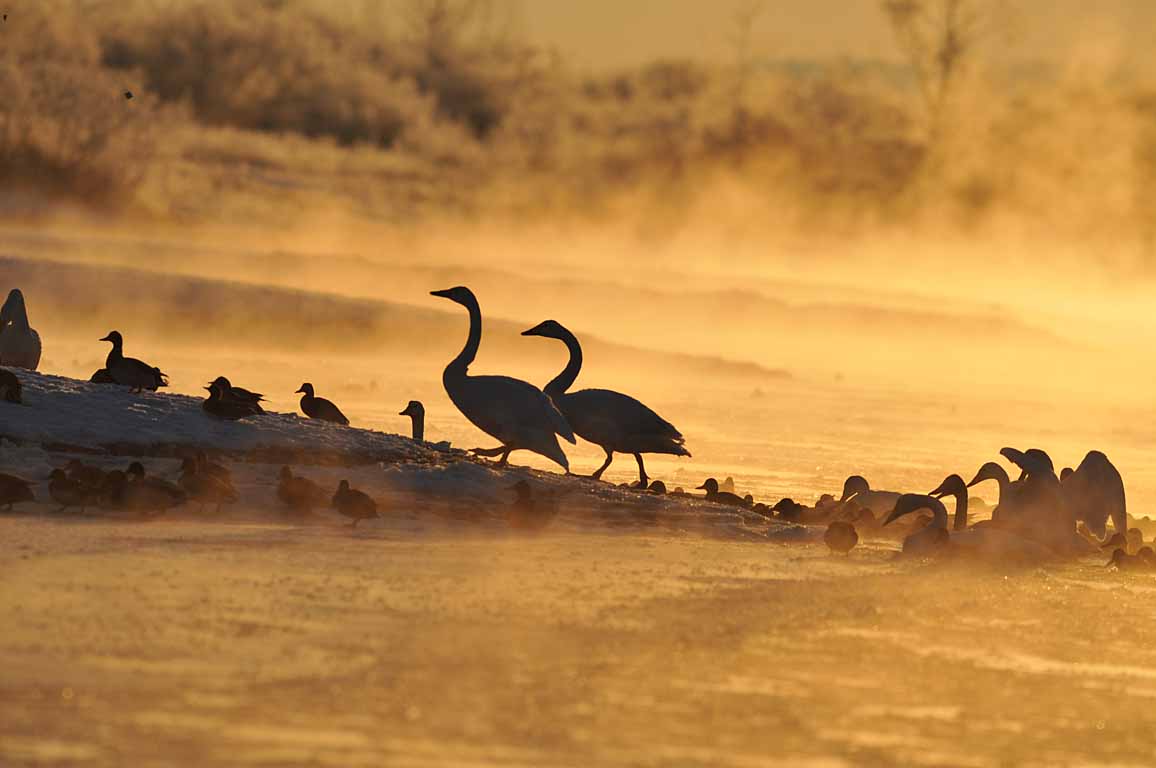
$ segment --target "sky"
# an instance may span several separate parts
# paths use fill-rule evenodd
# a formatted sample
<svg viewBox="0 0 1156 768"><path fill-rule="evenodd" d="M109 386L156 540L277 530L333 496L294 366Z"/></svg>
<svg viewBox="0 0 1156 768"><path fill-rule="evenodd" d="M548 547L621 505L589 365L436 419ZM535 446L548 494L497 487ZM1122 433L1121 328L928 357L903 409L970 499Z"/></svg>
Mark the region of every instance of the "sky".
<svg viewBox="0 0 1156 768"><path fill-rule="evenodd" d="M522 0L519 6L520 23L531 38L556 49L581 66L594 68L628 66L661 57L723 59L732 56L736 15L746 6L761 5L762 13L752 30L752 51L756 56L773 58L888 57L894 55L894 42L876 0L727 0ZM1151 40L1156 39L1156 0L976 0L999 15L1002 47L1026 57L1065 58L1094 38L1096 47L1130 59L1153 59Z"/></svg>

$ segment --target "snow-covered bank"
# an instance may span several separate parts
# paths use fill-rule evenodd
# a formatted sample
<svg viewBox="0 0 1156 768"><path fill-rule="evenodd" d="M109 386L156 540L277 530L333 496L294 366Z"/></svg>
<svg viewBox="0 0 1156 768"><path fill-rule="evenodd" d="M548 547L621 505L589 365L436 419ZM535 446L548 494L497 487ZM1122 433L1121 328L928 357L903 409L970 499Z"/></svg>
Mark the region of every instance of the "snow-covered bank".
<svg viewBox="0 0 1156 768"><path fill-rule="evenodd" d="M146 456L173 456L182 449L196 448L241 459L302 464L333 463L350 464L410 462L432 463L465 456L461 451L447 451L397 435L310 420L294 414L271 413L234 422L214 418L203 412L200 399L164 393L133 393L123 387L88 383L68 378L20 371L24 405L7 405L0 410L0 437L14 442L67 451Z"/></svg>

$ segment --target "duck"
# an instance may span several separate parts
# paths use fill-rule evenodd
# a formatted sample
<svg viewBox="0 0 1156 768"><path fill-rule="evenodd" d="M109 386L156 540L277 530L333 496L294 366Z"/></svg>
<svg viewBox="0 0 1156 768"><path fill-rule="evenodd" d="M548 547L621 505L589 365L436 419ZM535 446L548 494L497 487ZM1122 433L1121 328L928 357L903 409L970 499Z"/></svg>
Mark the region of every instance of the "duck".
<svg viewBox="0 0 1156 768"><path fill-rule="evenodd" d="M90 383L103 384L115 384L117 383L107 368L101 368L93 373L89 380Z"/></svg>
<svg viewBox="0 0 1156 768"><path fill-rule="evenodd" d="M349 426L349 421L335 404L327 399L316 397L314 393L314 386L310 383L303 383L296 393L303 393L300 403L301 410L308 418L320 420L345 426Z"/></svg>
<svg viewBox="0 0 1156 768"><path fill-rule="evenodd" d="M714 478L709 478L696 489L705 491L705 500L716 503L730 506L747 507L748 505L744 499L735 494L720 491L718 481Z"/></svg>
<svg viewBox="0 0 1156 768"><path fill-rule="evenodd" d="M237 502L238 495L230 482L211 471L208 466L197 458L186 457L182 463L179 485L186 493L189 499L199 502L202 512L206 504L215 504L218 514L223 504Z"/></svg>
<svg viewBox="0 0 1156 768"><path fill-rule="evenodd" d="M280 473L277 491L277 497L291 511L298 514L309 514L315 507L323 505L326 493L316 482L301 476L295 476L289 466L283 466Z"/></svg>
<svg viewBox="0 0 1156 768"><path fill-rule="evenodd" d="M31 502L35 500L31 482L19 477L10 474L0 473L0 506L10 512L14 505L25 502Z"/></svg>
<svg viewBox="0 0 1156 768"><path fill-rule="evenodd" d="M424 405L420 401L410 400L405 409L398 414L402 416L407 416L411 418L412 439L417 442L424 442L424 433L425 411Z"/></svg>
<svg viewBox="0 0 1156 768"><path fill-rule="evenodd" d="M351 488L348 480L342 480L331 500L331 507L337 509L339 513L352 519L351 527L356 527L361 520L379 518L376 502L364 492Z"/></svg>
<svg viewBox="0 0 1156 768"><path fill-rule="evenodd" d="M468 287L457 287L430 292L433 296L447 299L465 308L469 318L469 329L464 348L443 370L443 385L450 399L467 420L483 432L499 441L500 445L492 449L474 449L475 456L499 457L498 466L507 466L510 453L516 450L529 450L554 462L569 473L569 462L556 439L558 434L573 445L577 442L574 433L565 417L546 394L530 383L506 376L470 376L468 369L476 358L482 335L482 318L477 298Z"/></svg>
<svg viewBox="0 0 1156 768"><path fill-rule="evenodd" d="M20 289L12 289L0 311L0 364L35 371L38 367L42 351L41 340L38 332L30 327L24 297Z"/></svg>
<svg viewBox="0 0 1156 768"><path fill-rule="evenodd" d="M647 490L652 494L657 495L667 495L667 488L664 482L660 480L653 480L650 484Z"/></svg>
<svg viewBox="0 0 1156 768"><path fill-rule="evenodd" d="M107 356L105 369L116 384L130 387L131 391L140 392L144 390L155 391L160 388L168 386L167 376L158 368L134 358L126 358L123 354L123 337L119 332L114 330L101 339L112 344L112 349Z"/></svg>
<svg viewBox="0 0 1156 768"><path fill-rule="evenodd" d="M799 523L810 522L814 522L815 510L811 508L799 503L788 497L789 498L782 498L771 507L770 511L776 514L778 519L784 522Z"/></svg>
<svg viewBox="0 0 1156 768"><path fill-rule="evenodd" d="M862 475L852 475L845 480L839 503L845 503L853 498L860 507L865 507L871 510L876 516L888 515L901 495L897 492L872 490L868 482Z"/></svg>
<svg viewBox="0 0 1156 768"><path fill-rule="evenodd" d="M583 362L581 344L573 333L556 321L547 320L521 334L560 340L567 347L569 358L566 367L543 388L545 394L561 412L574 434L602 448L605 453L605 461L591 476L598 481L612 463L615 452L633 454L638 466L640 487L646 488L649 483L642 454L651 453L690 457L683 435L673 425L637 399L615 391L604 389L590 389L568 392L580 373ZM730 490L733 494L733 479Z"/></svg>
<svg viewBox="0 0 1156 768"><path fill-rule="evenodd" d="M209 415L218 419L234 421L257 415L263 414L264 410L256 400L232 399L227 393L228 391L217 381L213 381L205 388L210 394L202 403L203 411Z"/></svg>
<svg viewBox="0 0 1156 768"><path fill-rule="evenodd" d="M127 466L126 477L129 482L143 485L160 490L184 502L186 493L176 484L159 477L148 475L142 463L138 461L134 461Z"/></svg>
<svg viewBox="0 0 1156 768"><path fill-rule="evenodd" d="M69 479L64 469L57 468L52 470L48 478L48 488L50 498L60 505L58 512L63 512L70 508L79 508L83 514L87 506L98 499L98 491L88 487L77 480Z"/></svg>
<svg viewBox="0 0 1156 768"><path fill-rule="evenodd" d="M837 520L830 523L825 531L823 539L825 544L834 552L846 555L859 542L859 537L855 528L851 523Z"/></svg>
<svg viewBox="0 0 1156 768"><path fill-rule="evenodd" d="M231 484L232 480L231 471L223 465L209 460L207 455L204 450L196 450L193 454L193 458L199 471L210 475Z"/></svg>
<svg viewBox="0 0 1156 768"><path fill-rule="evenodd" d="M15 404L22 404L22 386L18 377L11 371L4 369L0 369L0 402Z"/></svg>
<svg viewBox="0 0 1156 768"><path fill-rule="evenodd" d="M516 497L508 514L508 522L512 528L523 530L539 530L547 526L557 515L557 502L556 498L548 494L543 498L535 498L532 487L526 480L521 479L509 488L514 492Z"/></svg>
<svg viewBox="0 0 1156 768"><path fill-rule="evenodd" d="M1156 554L1151 547L1144 547L1135 554L1130 554L1123 548L1116 548L1105 567L1114 567L1121 571L1150 571L1156 568Z"/></svg>
<svg viewBox="0 0 1156 768"><path fill-rule="evenodd" d="M97 467L85 464L78 459L71 459L65 467L66 474L68 479L79 484L89 492L98 492L105 484L106 472Z"/></svg>
<svg viewBox="0 0 1156 768"><path fill-rule="evenodd" d="M263 394L251 391L244 388L233 386L227 377L219 376L210 384L220 388L222 399L228 401L246 403L255 406L257 412L264 412L260 404L265 399Z"/></svg>
<svg viewBox="0 0 1156 768"><path fill-rule="evenodd" d="M185 489L163 479L146 475L143 465L139 462L132 462L127 469L121 495L121 507L131 510L159 514L186 502L189 495Z"/></svg>

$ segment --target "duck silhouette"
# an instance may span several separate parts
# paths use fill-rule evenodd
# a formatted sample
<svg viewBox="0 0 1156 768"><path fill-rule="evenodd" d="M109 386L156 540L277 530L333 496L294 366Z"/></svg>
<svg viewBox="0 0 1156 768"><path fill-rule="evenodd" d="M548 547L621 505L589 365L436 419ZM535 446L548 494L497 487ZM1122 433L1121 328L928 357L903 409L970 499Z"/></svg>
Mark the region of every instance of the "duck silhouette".
<svg viewBox="0 0 1156 768"><path fill-rule="evenodd" d="M105 369L116 384L130 387L131 391L139 392L145 390L154 391L168 385L168 379L160 369L134 358L128 358L123 355L123 337L119 332L114 330L100 340L112 343L112 349L107 356Z"/></svg>
<svg viewBox="0 0 1156 768"><path fill-rule="evenodd" d="M4 369L0 369L0 402L15 404L22 404L22 386L18 377L11 371Z"/></svg>
<svg viewBox="0 0 1156 768"><path fill-rule="evenodd" d="M331 501L331 506L344 516L352 519L351 527L356 527L361 520L378 518L379 515L376 502L364 492L351 488L348 480L342 480Z"/></svg>
<svg viewBox="0 0 1156 768"><path fill-rule="evenodd" d="M336 405L329 400L315 396L313 384L309 383L303 383L296 393L303 393L300 403L301 410L309 418L347 426L349 421Z"/></svg>

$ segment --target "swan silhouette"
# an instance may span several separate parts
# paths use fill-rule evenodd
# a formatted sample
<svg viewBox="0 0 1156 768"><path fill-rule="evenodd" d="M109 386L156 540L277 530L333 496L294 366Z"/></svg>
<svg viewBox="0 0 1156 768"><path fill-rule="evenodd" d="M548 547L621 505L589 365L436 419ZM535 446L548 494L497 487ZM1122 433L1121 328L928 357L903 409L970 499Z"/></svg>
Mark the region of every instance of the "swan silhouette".
<svg viewBox="0 0 1156 768"><path fill-rule="evenodd" d="M42 348L39 333L30 327L24 298L20 289L12 289L0 311L0 364L30 370L36 370L40 360Z"/></svg>
<svg viewBox="0 0 1156 768"><path fill-rule="evenodd" d="M537 336L562 340L569 352L569 360L563 371L545 386L544 391L556 405L578 436L601 447L606 455L605 462L591 475L598 480L612 462L614 452L633 454L638 464L641 484L645 487L649 482L642 457L642 453L656 453L680 456L690 456L681 433L651 409L636 399L614 391L602 389L588 389L567 393L581 371L583 360L582 349L575 335L554 320L547 320L524 332L522 336Z"/></svg>
<svg viewBox="0 0 1156 768"><path fill-rule="evenodd" d="M469 315L469 328L467 340L461 352L446 367L443 373L443 384L452 402L471 423L501 443L497 449L474 449L476 454L484 456L500 456L499 466L506 466L511 451L523 449L535 452L553 461L569 471L568 460L558 443L556 433L571 443L576 443L573 431L564 416L543 392L527 382L504 376L470 376L467 370L477 355L482 333L482 317L476 297L468 288L461 286L432 292L431 295L446 298L466 308Z"/></svg>

